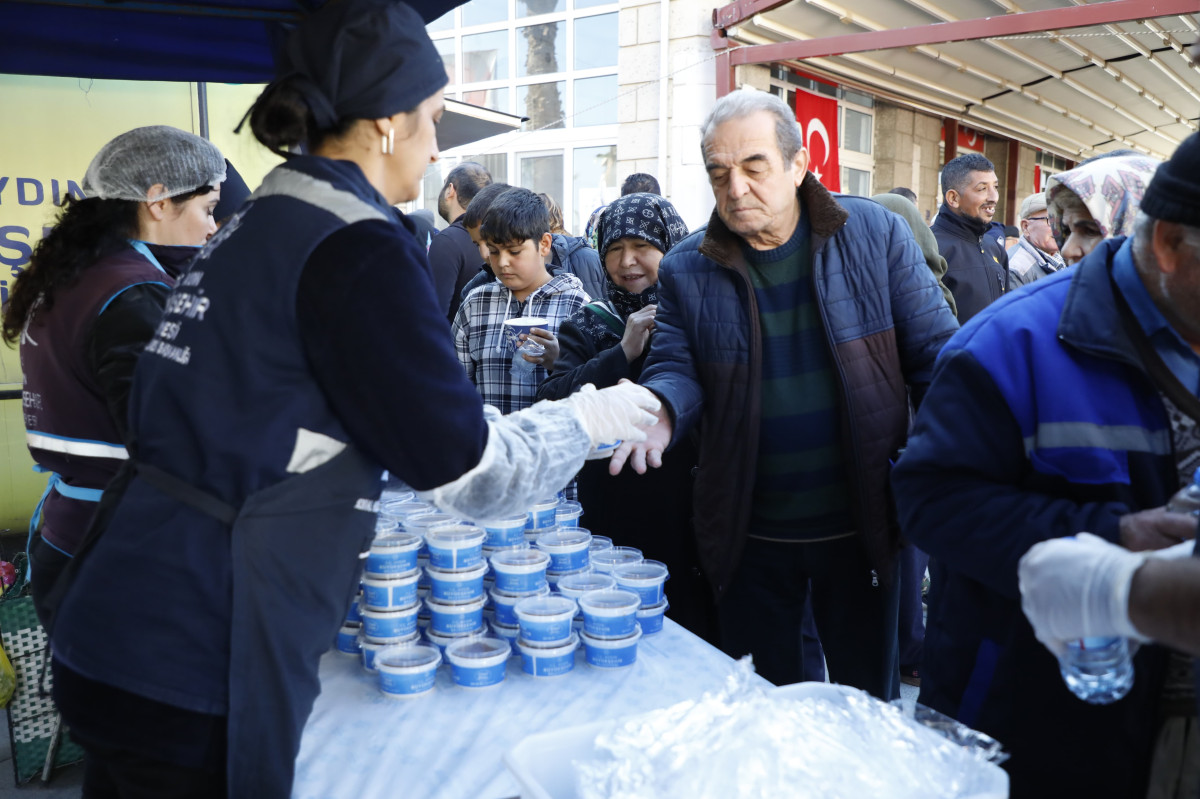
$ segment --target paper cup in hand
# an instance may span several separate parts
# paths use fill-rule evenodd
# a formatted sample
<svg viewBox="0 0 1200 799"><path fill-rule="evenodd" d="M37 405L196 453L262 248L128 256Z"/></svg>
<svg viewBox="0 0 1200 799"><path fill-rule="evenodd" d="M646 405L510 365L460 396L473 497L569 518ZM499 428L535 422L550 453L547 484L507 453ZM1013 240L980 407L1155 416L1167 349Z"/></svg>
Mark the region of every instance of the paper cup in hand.
<svg viewBox="0 0 1200 799"><path fill-rule="evenodd" d="M505 338L514 353L522 343L520 338L522 334L528 335L533 328L547 328L549 324L548 320L540 317L519 317L503 321L503 329Z"/></svg>

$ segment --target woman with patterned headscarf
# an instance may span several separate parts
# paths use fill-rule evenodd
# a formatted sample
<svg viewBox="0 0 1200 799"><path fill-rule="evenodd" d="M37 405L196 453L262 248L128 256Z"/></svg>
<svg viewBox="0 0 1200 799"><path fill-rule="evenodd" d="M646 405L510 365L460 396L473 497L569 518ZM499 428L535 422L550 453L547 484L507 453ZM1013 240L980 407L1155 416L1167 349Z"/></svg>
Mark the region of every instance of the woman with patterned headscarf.
<svg viewBox="0 0 1200 799"><path fill-rule="evenodd" d="M1047 194L1048 215L1062 256L1068 265L1073 265L1091 252L1100 241L1112 237L1126 236L1132 233L1134 221L1144 192L1160 163L1157 159L1128 150L1121 150L1087 160L1074 169L1052 175L1048 181Z"/></svg>
<svg viewBox="0 0 1200 799"><path fill-rule="evenodd" d="M594 301L574 313L559 329L560 354L551 375L539 387L538 399L558 399L568 396L590 382L602 389L624 379L638 381L655 327L659 264L665 254L689 234L674 205L659 195L640 193L624 196L605 207L597 225L596 242L605 270L606 298ZM578 496L584 510L583 525L596 534L612 537L614 544L641 548L646 558L665 562L671 571L669 617L701 636L712 636L712 604L696 558L691 522L691 471L697 456L690 440L676 446L661 468L640 476L627 470L614 477L608 474L608 460L589 461L578 476Z"/></svg>

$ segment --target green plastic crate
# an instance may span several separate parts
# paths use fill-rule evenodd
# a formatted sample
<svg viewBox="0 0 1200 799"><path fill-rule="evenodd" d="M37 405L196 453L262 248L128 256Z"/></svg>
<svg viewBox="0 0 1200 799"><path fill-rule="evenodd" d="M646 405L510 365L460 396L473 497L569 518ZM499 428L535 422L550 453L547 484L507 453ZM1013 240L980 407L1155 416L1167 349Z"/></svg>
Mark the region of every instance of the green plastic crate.
<svg viewBox="0 0 1200 799"><path fill-rule="evenodd" d="M31 597L22 593L19 586L14 586L0 601L0 641L12 664L16 675L16 688L7 708L15 782L19 785L29 781L42 773L57 715L53 701L49 694L52 684L50 670L45 668L48 654L46 633L37 618ZM83 759L83 750L71 740L67 731L62 737L54 762L55 768L79 762ZM44 678L46 696L40 695L38 683Z"/></svg>

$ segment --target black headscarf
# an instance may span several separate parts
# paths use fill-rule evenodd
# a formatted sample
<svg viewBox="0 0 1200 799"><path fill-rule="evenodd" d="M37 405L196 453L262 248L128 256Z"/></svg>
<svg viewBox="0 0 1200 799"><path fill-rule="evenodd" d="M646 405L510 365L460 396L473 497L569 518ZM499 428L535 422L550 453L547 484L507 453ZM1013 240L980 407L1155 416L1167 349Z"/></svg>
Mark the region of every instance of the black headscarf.
<svg viewBox="0 0 1200 799"><path fill-rule="evenodd" d="M598 223L598 249L603 263L607 248L617 240L630 237L643 239L665 254L688 235L688 228L670 201L656 194L637 193L623 196L606 207ZM657 301L657 282L639 294L634 294L615 284L605 269L608 298L623 320L630 314Z"/></svg>
<svg viewBox="0 0 1200 799"><path fill-rule="evenodd" d="M328 3L308 18L292 34L278 62L278 74L302 92L319 129L327 131L346 119L377 119L412 110L449 82L441 57L425 31L425 21L409 6L396 0L344 0Z"/></svg>

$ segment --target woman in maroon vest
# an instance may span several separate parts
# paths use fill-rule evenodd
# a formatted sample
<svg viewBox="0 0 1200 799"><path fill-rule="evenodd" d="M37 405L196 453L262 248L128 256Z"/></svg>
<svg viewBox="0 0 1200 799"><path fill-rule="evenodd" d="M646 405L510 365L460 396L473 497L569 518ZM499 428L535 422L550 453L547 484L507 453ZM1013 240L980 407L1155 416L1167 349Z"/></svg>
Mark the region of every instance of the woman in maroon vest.
<svg viewBox="0 0 1200 799"><path fill-rule="evenodd" d="M76 549L103 489L127 455L127 401L137 358L158 327L167 295L197 250L217 228L213 218L227 164L217 148L202 138L166 125L130 130L107 143L94 158L82 183L87 199L67 198L55 227L38 244L27 267L18 278L3 313L3 339L10 345L20 344L27 443L38 469L52 474L31 522L30 556L34 604L44 625L48 618L47 593Z"/></svg>

